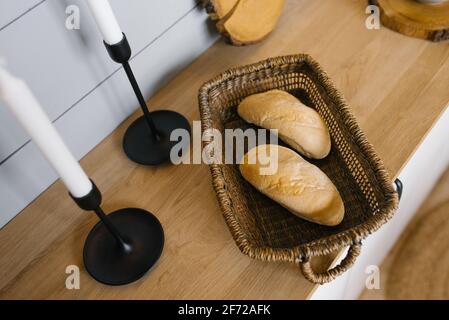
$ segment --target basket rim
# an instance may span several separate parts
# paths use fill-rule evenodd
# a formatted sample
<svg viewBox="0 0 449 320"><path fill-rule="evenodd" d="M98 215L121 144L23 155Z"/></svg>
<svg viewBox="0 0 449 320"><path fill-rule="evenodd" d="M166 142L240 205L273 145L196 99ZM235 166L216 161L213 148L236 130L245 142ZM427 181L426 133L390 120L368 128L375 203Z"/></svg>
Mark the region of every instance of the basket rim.
<svg viewBox="0 0 449 320"><path fill-rule="evenodd" d="M198 97L199 102L202 131L212 127L211 119L208 114L209 96L210 91L218 86L222 82L273 67L284 65L298 65L307 64L317 76L320 83L331 100L337 104L355 143L359 148L373 170L377 181L385 197L385 205L374 215L367 219L364 223L337 233L318 239L308 243L289 248L259 247L253 245L243 232L239 223L235 216L232 201L221 179L223 175L221 168L225 164L213 164L209 165L212 177L212 183L217 196L219 204L232 236L241 251L252 258L267 261L284 261L298 263L308 257L325 255L348 246L359 243L370 234L376 231L394 215L399 202L397 193L393 187L393 183L381 160L359 126L357 121L350 108L343 97L333 84L327 74L315 60L309 54L298 54L270 58L245 66L232 68L218 75L201 86Z"/></svg>

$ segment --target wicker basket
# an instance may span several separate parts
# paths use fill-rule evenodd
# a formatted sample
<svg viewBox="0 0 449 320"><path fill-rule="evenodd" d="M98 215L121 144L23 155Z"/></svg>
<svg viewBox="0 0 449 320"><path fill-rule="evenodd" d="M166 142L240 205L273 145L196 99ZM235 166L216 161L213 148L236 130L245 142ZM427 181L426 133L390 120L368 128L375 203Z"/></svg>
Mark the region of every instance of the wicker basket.
<svg viewBox="0 0 449 320"><path fill-rule="evenodd" d="M252 258L268 261L283 261L298 264L308 281L321 284L331 281L351 267L361 250L361 241L390 219L394 213L398 203L398 195L381 161L359 127L348 106L319 65L309 55L295 55L268 59L255 64L229 70L203 85L199 94L200 111L203 130L215 128L222 132L226 128L245 128L252 127L237 116L236 107L245 96L277 88L288 91L307 105L314 108L324 119L330 131L332 142L331 154L323 160L308 160L323 170L337 187L345 203L345 217L341 224L335 227L327 227L311 223L297 217L252 187L239 173L237 165L216 164L210 165L213 185L226 221L234 239L241 251ZM310 263L312 257L325 255L349 246L349 251L339 265L325 272L318 273L313 270Z"/></svg>

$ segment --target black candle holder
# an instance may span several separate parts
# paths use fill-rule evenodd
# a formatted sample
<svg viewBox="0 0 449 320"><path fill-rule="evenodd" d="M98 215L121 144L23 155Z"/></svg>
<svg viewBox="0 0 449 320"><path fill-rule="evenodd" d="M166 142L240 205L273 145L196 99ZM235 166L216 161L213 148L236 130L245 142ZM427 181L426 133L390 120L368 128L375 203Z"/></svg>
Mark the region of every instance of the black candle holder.
<svg viewBox="0 0 449 320"><path fill-rule="evenodd" d="M126 154L131 160L140 164L149 165L158 165L169 161L170 157L170 151L177 141L170 141L170 134L176 129L184 129L191 133L190 125L187 119L177 112L166 110L161 110L150 112L129 64L129 60L131 56L131 48L124 33L123 38L119 43L111 45L103 42L111 58L116 62L122 64L143 112L143 116L134 121L129 127L124 135L123 144L123 148Z"/></svg>
<svg viewBox="0 0 449 320"><path fill-rule="evenodd" d="M100 220L90 232L85 242L83 253L84 264L87 271L93 278L102 283L110 285L124 285L140 279L160 258L164 245L164 234L162 226L157 218L152 214L142 209L132 208L121 209L106 216L101 207L102 196L96 185L92 182L93 188L89 194L81 198L76 198L69 194L81 209L95 212Z"/></svg>

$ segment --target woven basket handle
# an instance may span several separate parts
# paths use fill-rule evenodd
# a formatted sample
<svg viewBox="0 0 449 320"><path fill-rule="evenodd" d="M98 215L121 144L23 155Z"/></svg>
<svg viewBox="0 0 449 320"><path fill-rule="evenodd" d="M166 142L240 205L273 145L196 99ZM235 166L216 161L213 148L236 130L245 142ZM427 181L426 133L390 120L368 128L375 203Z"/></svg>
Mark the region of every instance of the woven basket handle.
<svg viewBox="0 0 449 320"><path fill-rule="evenodd" d="M306 279L314 283L321 284L327 283L333 280L349 269L354 263L356 259L359 255L361 251L361 243L357 243L350 246L348 252L346 256L340 263L340 264L329 270L325 272L320 273L316 273L312 268L310 262L310 256L303 259L300 263L300 267L303 274Z"/></svg>

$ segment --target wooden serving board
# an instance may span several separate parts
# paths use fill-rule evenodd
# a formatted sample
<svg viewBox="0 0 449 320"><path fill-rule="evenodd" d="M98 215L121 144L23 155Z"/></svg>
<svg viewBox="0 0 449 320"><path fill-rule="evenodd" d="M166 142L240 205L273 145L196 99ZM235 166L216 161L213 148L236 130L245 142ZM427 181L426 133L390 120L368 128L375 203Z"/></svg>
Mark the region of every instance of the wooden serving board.
<svg viewBox="0 0 449 320"><path fill-rule="evenodd" d="M413 37L425 39L432 41L437 42L449 39L449 2L438 4L426 4L420 3L414 0L377 0L376 2L380 9L380 17L383 25L393 30L404 34Z"/></svg>

